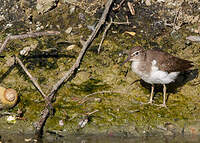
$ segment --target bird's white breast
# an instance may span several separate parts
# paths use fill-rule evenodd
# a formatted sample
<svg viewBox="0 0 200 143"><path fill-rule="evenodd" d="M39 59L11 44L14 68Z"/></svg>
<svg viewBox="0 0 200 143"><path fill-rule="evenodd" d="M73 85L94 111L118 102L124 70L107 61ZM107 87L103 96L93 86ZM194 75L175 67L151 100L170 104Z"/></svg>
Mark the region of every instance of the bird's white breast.
<svg viewBox="0 0 200 143"><path fill-rule="evenodd" d="M163 71L159 70L158 66L156 64L158 63L154 60L153 59L151 69L149 73L145 72L140 70L139 66L140 62L132 62L132 68L133 72L134 72L146 82L148 83L155 84L169 84L169 83L174 81L177 77L180 72L170 72L170 73Z"/></svg>

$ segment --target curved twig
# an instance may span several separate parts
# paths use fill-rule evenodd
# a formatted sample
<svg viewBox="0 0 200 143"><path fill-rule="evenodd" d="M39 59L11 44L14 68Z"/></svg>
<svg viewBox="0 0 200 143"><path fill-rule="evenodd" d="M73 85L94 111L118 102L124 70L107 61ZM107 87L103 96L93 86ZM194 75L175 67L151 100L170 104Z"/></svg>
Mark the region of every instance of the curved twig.
<svg viewBox="0 0 200 143"><path fill-rule="evenodd" d="M32 38L35 37L47 35L57 35L61 33L57 31L47 31L43 32L30 33L19 35L14 35L8 36L1 46L0 51L1 54L2 52L5 48L8 42L8 41L18 39Z"/></svg>

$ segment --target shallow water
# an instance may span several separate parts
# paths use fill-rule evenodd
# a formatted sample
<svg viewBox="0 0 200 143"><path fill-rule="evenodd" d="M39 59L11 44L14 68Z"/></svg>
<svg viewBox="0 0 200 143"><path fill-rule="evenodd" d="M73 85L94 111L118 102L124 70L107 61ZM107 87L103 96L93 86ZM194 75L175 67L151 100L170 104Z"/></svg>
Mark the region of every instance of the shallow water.
<svg viewBox="0 0 200 143"><path fill-rule="evenodd" d="M198 136L189 136L181 137L183 136L175 137L128 137L130 138L122 137L112 137L96 136L88 136L90 137L85 137L81 138L77 137L73 140L68 140L71 142L79 142L92 143L96 142L94 143L142 143L140 142L147 143L171 143L180 142L185 143L189 142L198 143L200 141L200 137Z"/></svg>
<svg viewBox="0 0 200 143"><path fill-rule="evenodd" d="M200 141L200 136L195 136L197 135L191 136L163 136L155 137L157 136L151 137L120 137L97 135L92 135L84 136L86 135L67 136L63 137L56 135L50 135L46 136L42 139L41 140L37 140L33 138L33 135L18 134L0 133L0 141L3 142L15 143L30 142L41 142L45 143L49 142L74 143L116 143L160 143L180 143L178 142L185 143L199 143Z"/></svg>

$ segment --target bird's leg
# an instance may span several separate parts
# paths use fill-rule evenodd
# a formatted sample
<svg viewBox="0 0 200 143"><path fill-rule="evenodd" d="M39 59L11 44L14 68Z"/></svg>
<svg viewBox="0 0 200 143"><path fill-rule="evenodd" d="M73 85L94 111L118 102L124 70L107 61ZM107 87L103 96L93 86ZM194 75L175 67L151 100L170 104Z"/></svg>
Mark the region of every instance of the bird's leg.
<svg viewBox="0 0 200 143"><path fill-rule="evenodd" d="M151 92L150 99L148 103L152 104L154 92L154 84L152 84Z"/></svg>
<svg viewBox="0 0 200 143"><path fill-rule="evenodd" d="M167 85L163 84L163 102L162 106L164 107L168 107L166 105L166 86Z"/></svg>

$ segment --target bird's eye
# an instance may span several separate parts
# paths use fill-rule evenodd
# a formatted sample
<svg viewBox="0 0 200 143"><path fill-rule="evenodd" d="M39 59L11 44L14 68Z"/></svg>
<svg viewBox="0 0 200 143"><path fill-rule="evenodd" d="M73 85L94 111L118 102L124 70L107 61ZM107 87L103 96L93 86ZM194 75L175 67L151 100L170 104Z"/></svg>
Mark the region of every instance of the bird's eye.
<svg viewBox="0 0 200 143"><path fill-rule="evenodd" d="M138 50L137 52L135 52L134 56L135 54L135 56L139 55L139 54Z"/></svg>

